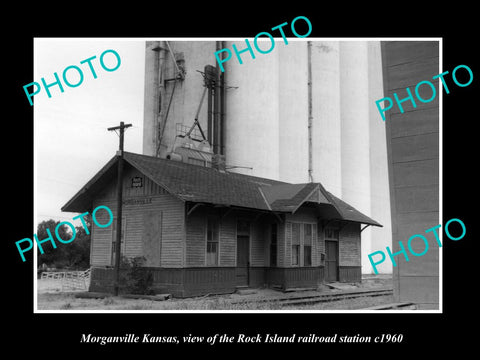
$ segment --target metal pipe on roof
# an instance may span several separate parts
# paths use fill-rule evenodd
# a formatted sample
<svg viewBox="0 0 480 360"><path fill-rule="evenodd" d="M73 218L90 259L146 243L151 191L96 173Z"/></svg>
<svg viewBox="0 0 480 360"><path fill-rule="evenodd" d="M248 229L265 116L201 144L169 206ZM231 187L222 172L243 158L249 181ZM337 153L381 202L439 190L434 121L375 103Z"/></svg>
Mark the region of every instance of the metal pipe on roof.
<svg viewBox="0 0 480 360"><path fill-rule="evenodd" d="M213 147L213 113L212 106L213 108L212 101L212 88L210 84L211 83L207 83L208 94L207 99L207 136L210 146Z"/></svg>
<svg viewBox="0 0 480 360"><path fill-rule="evenodd" d="M222 72L220 76L220 85L221 91L220 95L221 99L220 104L220 152L223 156L225 153L226 126L225 124L226 122L226 81L225 76L226 78L226 73ZM221 40L221 47L222 49L226 48L226 42ZM224 52L222 52L222 56L224 56Z"/></svg>
<svg viewBox="0 0 480 360"><path fill-rule="evenodd" d="M311 41L307 41L307 50L308 72L308 173L309 181L313 183L313 167L312 162L313 164L312 158L313 154L312 153L312 127L313 123L312 108L312 78L311 49L312 45Z"/></svg>
<svg viewBox="0 0 480 360"><path fill-rule="evenodd" d="M213 151L215 155L220 153L219 149L220 131L220 101L220 70L218 62L216 64L216 72L214 94L214 105L213 103L214 108L213 115L214 115L213 122ZM216 41L216 51L220 51L222 49L220 41Z"/></svg>

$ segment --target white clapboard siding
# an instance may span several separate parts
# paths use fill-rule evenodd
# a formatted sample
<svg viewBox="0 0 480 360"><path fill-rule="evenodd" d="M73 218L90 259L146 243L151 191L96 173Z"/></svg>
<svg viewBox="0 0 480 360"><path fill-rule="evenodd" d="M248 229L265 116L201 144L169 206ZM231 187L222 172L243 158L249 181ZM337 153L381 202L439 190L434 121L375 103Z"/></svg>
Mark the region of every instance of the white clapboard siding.
<svg viewBox="0 0 480 360"><path fill-rule="evenodd" d="M146 256L148 266L179 267L183 265L184 219L184 203L169 193L132 167L127 166L124 176L124 187L122 213L126 224L124 239L125 243L123 255L129 257ZM91 251L91 266L111 266L111 251L113 231L113 226L103 228L93 225ZM116 199L115 182L113 181L105 187L103 192L95 199L93 206L105 205L109 207L116 218ZM97 214L97 220L102 224L108 223L108 213L100 209ZM142 187L132 188L132 181L134 177L141 178ZM156 260L151 253L152 249L158 249ZM162 241L156 247L154 241ZM149 228L145 230L145 224L149 224ZM162 222L157 225L154 221ZM157 234L155 229L162 233ZM151 226L155 228L152 232Z"/></svg>

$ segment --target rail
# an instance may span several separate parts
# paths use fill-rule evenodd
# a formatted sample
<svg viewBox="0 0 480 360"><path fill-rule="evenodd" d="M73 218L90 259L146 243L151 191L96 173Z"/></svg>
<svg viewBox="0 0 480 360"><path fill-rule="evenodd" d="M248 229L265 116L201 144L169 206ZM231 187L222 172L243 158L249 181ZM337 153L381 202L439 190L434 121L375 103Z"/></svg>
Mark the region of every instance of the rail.
<svg viewBox="0 0 480 360"><path fill-rule="evenodd" d="M231 302L233 304L243 304L251 302L262 303L269 302L282 305L283 306L312 304L347 299L363 297L388 296L393 294L393 289L389 288L382 288L373 290L369 289L365 290L358 290L347 292L335 292L322 294L308 295L301 295L277 298L269 298L236 300Z"/></svg>

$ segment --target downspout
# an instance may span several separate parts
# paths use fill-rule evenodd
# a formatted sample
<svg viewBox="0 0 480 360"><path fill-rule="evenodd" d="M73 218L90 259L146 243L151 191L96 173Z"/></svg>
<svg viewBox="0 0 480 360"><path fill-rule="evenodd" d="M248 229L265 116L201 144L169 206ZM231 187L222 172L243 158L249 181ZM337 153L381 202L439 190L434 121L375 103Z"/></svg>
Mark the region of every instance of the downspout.
<svg viewBox="0 0 480 360"><path fill-rule="evenodd" d="M307 41L307 50L308 72L308 173L309 181L313 183L312 148L312 126L313 122L312 109L312 76L311 53L311 45L312 47L311 41Z"/></svg>
<svg viewBox="0 0 480 360"><path fill-rule="evenodd" d="M214 135L213 126L213 120L212 99L212 88L210 84L206 84L207 87L208 85L207 108L207 138L210 145L213 149L213 133Z"/></svg>
<svg viewBox="0 0 480 360"><path fill-rule="evenodd" d="M226 120L226 87L225 85L226 81L225 76L226 76L225 72L222 72L220 78L220 85L221 89L220 98L221 99L220 104L220 154L224 155L225 153L226 125L225 126ZM222 40L221 44L221 48L224 49L226 48L226 42ZM225 57L224 52L222 52L222 56Z"/></svg>
<svg viewBox="0 0 480 360"><path fill-rule="evenodd" d="M221 70L220 70L218 62L216 64L216 72L214 94L214 109L213 116L214 114L213 123L213 150L214 154L219 154L220 126L220 74ZM221 42L216 40L216 50L217 52L221 50Z"/></svg>

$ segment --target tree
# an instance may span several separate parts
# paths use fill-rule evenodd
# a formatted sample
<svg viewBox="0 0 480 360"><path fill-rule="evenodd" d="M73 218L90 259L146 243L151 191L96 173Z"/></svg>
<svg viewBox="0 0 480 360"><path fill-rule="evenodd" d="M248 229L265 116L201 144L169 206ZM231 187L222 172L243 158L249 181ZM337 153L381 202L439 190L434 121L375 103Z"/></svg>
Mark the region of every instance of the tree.
<svg viewBox="0 0 480 360"><path fill-rule="evenodd" d="M58 259L63 257L61 253L64 250L56 243L60 243L56 239L55 230L57 226L60 222L52 219L41 222L38 225L36 234L39 241L46 240L49 236L47 229L48 229L57 247L54 249L52 242L45 242L40 245L37 244L37 252L38 264L44 263L51 267L56 267ZM63 239L68 239L67 227L65 225L61 225L58 230L59 236ZM40 246L43 249L43 255L40 250Z"/></svg>
<svg viewBox="0 0 480 360"><path fill-rule="evenodd" d="M72 243L73 247L70 252L70 257L69 257L71 265L76 267L80 269L85 269L89 267L90 263L90 249L91 237L90 233L91 227L91 220L90 216L86 216L85 218L89 234L88 234L83 226L76 227L76 239Z"/></svg>
<svg viewBox="0 0 480 360"><path fill-rule="evenodd" d="M75 237L72 242L65 244L59 241L56 236L55 231L58 225L58 235L61 239L70 240L73 235L70 227L64 224L59 226L60 222L50 219L40 223L37 228L37 236L40 241L48 238L47 228L49 230L56 245L55 249L49 240L41 245L44 253L42 255L37 245L38 265L45 264L50 267L74 269L85 269L89 267L90 241L91 236L86 231L82 225L75 228ZM91 228L91 219L89 215L84 217L89 233Z"/></svg>

